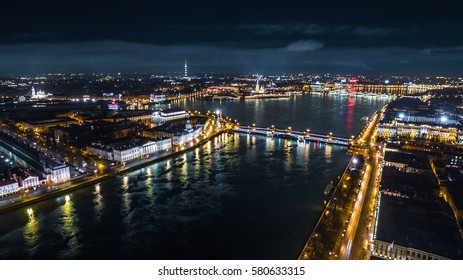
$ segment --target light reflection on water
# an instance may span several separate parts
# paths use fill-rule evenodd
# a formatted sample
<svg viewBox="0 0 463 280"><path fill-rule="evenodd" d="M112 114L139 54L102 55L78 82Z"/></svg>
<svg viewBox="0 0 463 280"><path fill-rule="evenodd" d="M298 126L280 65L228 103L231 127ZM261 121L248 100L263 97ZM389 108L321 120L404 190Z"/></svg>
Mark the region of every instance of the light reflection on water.
<svg viewBox="0 0 463 280"><path fill-rule="evenodd" d="M38 212L45 216L49 227L38 227L32 219L22 228L29 238L23 245L16 243L18 247L25 246L24 252L31 252L31 257L73 258L175 258L174 250L182 250L184 258L288 258L297 253L310 228L310 220L316 221L323 199L323 185L341 172L348 159L345 155L345 148L324 146L316 143L299 144L295 141L247 135L232 134L220 137L188 153L106 182L91 188L76 191L68 202L61 198L56 200L59 215L58 219L43 209L56 207L46 203L38 204ZM58 227L61 236L54 236L50 229ZM57 250L58 254L46 254L45 250L52 251ZM338 162L334 165L331 158L337 158ZM240 251L241 245L250 251ZM5 235L0 237L0 241L8 239ZM319 146L315 153L311 149L315 146ZM272 242L278 235L279 243ZM264 244L272 244L263 250ZM54 243L46 242L50 237ZM16 254L21 257L21 249ZM39 248L32 251L30 247ZM294 217L288 220L287 215Z"/></svg>
<svg viewBox="0 0 463 280"><path fill-rule="evenodd" d="M332 148L334 148L330 145L325 145L325 157L327 161L327 162L331 162L332 158L331 159Z"/></svg>
<svg viewBox="0 0 463 280"><path fill-rule="evenodd" d="M187 153L122 176L73 192L68 203L62 198L49 200L34 205L34 217L28 217L24 208L0 216L0 259L16 258L149 259L291 259L296 257L318 217L323 206L323 190L328 182L335 179L343 171L348 160L344 148L316 143L299 144L295 141L248 135L224 134ZM318 132L314 127L335 122L345 128L347 108L341 106L333 118L319 116L311 121L307 117L333 112L333 102L345 102L341 99L301 98L285 104L265 101L242 104L244 111L234 117L245 123L255 123L261 125L282 124ZM353 131L362 127L356 119L371 114L372 109L367 109L366 102L356 101L349 113L354 120L352 124ZM256 107L265 109L260 111L266 119L252 119ZM221 106L229 111L239 108L229 102L223 102ZM270 119L268 111L277 112L278 119ZM287 104L293 110L290 114L284 114ZM304 106L304 111L299 111L298 106Z"/></svg>
<svg viewBox="0 0 463 280"><path fill-rule="evenodd" d="M151 172L152 168L151 166L146 168L146 174L147 178L145 181L145 183L147 187L146 195L148 199L149 198L152 197L154 193L154 185L152 171Z"/></svg>
<svg viewBox="0 0 463 280"><path fill-rule="evenodd" d="M129 188L133 187L134 183L132 182L131 181L129 185L129 177L130 176L126 175L123 177L121 189L122 193L121 200L122 198L122 205L121 214L123 217L123 221L125 226L130 227L131 221L131 214L130 216L131 208L131 194Z"/></svg>
<svg viewBox="0 0 463 280"><path fill-rule="evenodd" d="M59 223L62 226L59 228L63 241L65 241L66 246L61 250L60 255L63 258L71 258L79 255L79 251L80 245L77 236L79 229L77 225L79 221L77 213L75 211L72 200L68 200L59 208L60 212Z"/></svg>
<svg viewBox="0 0 463 280"><path fill-rule="evenodd" d="M304 131L309 128L312 132L321 133L333 132L333 136L348 137L358 133L363 125L360 121L362 117L371 115L373 111L378 109L389 101L394 97L386 98L327 95L320 95L304 94L294 96L293 98L276 100L277 99L229 100L226 101L193 99L176 101L169 105L171 107L179 107L189 109L203 110L218 109L222 111L223 115L233 119L237 119L240 124L249 125L256 124L256 126L268 126L275 125L276 127L283 128L290 126L295 130Z"/></svg>
<svg viewBox="0 0 463 280"><path fill-rule="evenodd" d="M94 202L95 216L98 222L100 221L101 216L103 208L104 208L103 199L101 192L101 184L96 184L93 192L94 196L93 201Z"/></svg>
<svg viewBox="0 0 463 280"><path fill-rule="evenodd" d="M29 255L33 255L37 249L36 247L38 244L38 239L39 223L37 219L36 218L34 213L32 213L28 215L28 220L24 228L23 234L24 236L25 245L28 249L29 253Z"/></svg>

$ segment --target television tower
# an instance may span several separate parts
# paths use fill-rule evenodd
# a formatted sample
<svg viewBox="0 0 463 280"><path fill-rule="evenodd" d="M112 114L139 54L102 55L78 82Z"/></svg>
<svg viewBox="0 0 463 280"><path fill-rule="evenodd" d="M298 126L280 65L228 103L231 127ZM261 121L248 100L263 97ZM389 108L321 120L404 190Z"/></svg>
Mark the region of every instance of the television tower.
<svg viewBox="0 0 463 280"><path fill-rule="evenodd" d="M185 58L184 73L184 77L187 78L188 76L187 61Z"/></svg>

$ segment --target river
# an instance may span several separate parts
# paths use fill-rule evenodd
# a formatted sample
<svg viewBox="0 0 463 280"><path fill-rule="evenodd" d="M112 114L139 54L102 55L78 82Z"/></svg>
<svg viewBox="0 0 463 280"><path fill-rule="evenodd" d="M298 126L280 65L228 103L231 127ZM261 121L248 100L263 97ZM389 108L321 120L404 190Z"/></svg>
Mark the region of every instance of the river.
<svg viewBox="0 0 463 280"><path fill-rule="evenodd" d="M25 207L0 216L0 259L296 259L323 208L324 188L329 181L335 181L344 169L349 159L345 153L346 148L315 143L299 144L294 141L231 133L219 136L199 147L178 157L146 167L126 175L113 178L100 184L71 192L67 201L64 196L31 205L35 213L28 215ZM224 115L243 123L264 126L291 127L296 130L310 129L314 132L324 133L333 132L334 136L348 137L357 133L363 126L362 117L370 115L386 103L388 99L370 98L353 98L334 96L300 95L291 99L283 100L216 101L194 100L181 101L171 105L191 109L221 111Z"/></svg>

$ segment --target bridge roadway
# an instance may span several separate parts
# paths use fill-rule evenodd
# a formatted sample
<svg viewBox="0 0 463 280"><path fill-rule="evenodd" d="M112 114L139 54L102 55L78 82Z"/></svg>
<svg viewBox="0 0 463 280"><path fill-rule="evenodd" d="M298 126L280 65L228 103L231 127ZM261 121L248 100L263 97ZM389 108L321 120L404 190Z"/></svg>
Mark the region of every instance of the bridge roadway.
<svg viewBox="0 0 463 280"><path fill-rule="evenodd" d="M262 135L269 137L282 138L287 138L294 139L300 142L304 143L308 141L315 142L319 142L338 145L347 146L351 143L352 139L345 138L332 136L332 134L330 133L326 135L315 133L310 132L309 130L304 132L296 131L289 129L279 129L272 126L267 128L263 127L249 126L242 125L234 128L234 132L242 133Z"/></svg>

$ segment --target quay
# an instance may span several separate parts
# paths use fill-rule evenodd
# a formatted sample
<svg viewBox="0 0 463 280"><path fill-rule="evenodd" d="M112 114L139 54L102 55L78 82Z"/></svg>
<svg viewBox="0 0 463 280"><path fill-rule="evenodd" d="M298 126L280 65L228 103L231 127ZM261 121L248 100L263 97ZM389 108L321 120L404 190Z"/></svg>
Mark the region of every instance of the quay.
<svg viewBox="0 0 463 280"><path fill-rule="evenodd" d="M323 211L298 257L299 260L318 259L364 259L368 254L365 245L369 243L364 237L363 231L370 215L368 206L374 201L375 180L379 175L379 158L375 148L377 129L377 125L385 110L385 105L382 110L374 113L356 138L351 141L348 152L352 157L344 172L337 183L333 193L325 205Z"/></svg>
<svg viewBox="0 0 463 280"><path fill-rule="evenodd" d="M117 165L104 174L99 175L97 176L91 175L85 180L80 180L77 182L71 183L66 186L59 187L35 196L13 199L11 203L0 206L0 214L6 213L22 207L28 206L42 201L68 193L72 191L102 182L117 176L123 175L136 170L155 163L160 162L179 155L192 150L224 133L232 132L228 129L224 129L216 131L208 137L205 136L197 142L187 147L178 147L170 151L159 154L153 155L145 159L129 162L123 167Z"/></svg>

